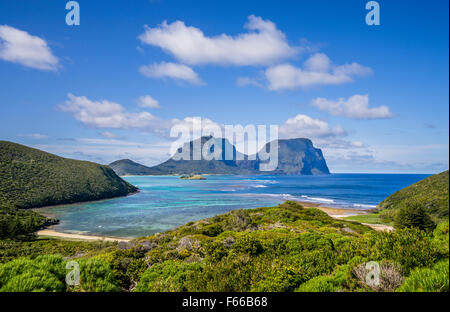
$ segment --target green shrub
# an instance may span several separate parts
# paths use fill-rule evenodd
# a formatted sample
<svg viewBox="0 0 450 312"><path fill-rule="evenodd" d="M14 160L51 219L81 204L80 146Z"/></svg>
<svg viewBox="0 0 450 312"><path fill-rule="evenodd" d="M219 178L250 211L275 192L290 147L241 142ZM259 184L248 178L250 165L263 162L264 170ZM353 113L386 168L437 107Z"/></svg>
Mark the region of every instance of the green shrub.
<svg viewBox="0 0 450 312"><path fill-rule="evenodd" d="M229 217L224 220L224 229L226 230L237 231L244 231L256 225L252 219L252 218L247 210L246 210L241 209L230 212L227 216Z"/></svg>
<svg viewBox="0 0 450 312"><path fill-rule="evenodd" d="M314 278L313 278L306 282L301 285L296 290L296 292L333 292L337 291L341 289L340 285L337 284L333 277L327 276L318 276Z"/></svg>
<svg viewBox="0 0 450 312"><path fill-rule="evenodd" d="M202 234L210 237L214 237L218 235L223 232L222 226L220 224L214 223L216 224L211 224L206 226L202 228Z"/></svg>
<svg viewBox="0 0 450 312"><path fill-rule="evenodd" d="M80 285L68 286L65 281L66 274L70 272L66 268L66 262L60 255L46 255L36 257L35 259L19 258L4 264L0 265L0 291L13 292L64 291L68 290L72 291L107 292L120 290L117 283L114 278L108 262L96 259L76 259L80 269Z"/></svg>
<svg viewBox="0 0 450 312"><path fill-rule="evenodd" d="M109 263L98 259L80 259L75 261L79 262L80 270L80 285L76 286L70 286L69 289L71 291L94 292L113 292L120 291L119 283L115 279L112 271L110 267Z"/></svg>
<svg viewBox="0 0 450 312"><path fill-rule="evenodd" d="M433 233L433 241L436 247L439 251L443 255L448 258L449 256L449 223L448 221L438 224L437 226Z"/></svg>
<svg viewBox="0 0 450 312"><path fill-rule="evenodd" d="M241 255L231 255L223 259L217 263L209 263L202 265L202 270L193 271L193 274L187 277L186 285L187 291L214 292L235 292L250 291L251 287L254 283L254 279L260 279L262 276L262 268L265 264L256 259L252 259L248 254L243 254Z"/></svg>
<svg viewBox="0 0 450 312"><path fill-rule="evenodd" d="M304 269L300 266L294 265L290 265L285 261L279 260L273 262L270 268L252 288L251 291L262 292L281 292L292 291L308 279L308 277Z"/></svg>
<svg viewBox="0 0 450 312"><path fill-rule="evenodd" d="M183 262L170 260L159 264L155 264L144 272L138 285L135 290L137 292L175 292L188 291L186 284L187 278L195 272L201 271L201 266L196 263L188 264Z"/></svg>
<svg viewBox="0 0 450 312"><path fill-rule="evenodd" d="M249 235L245 235L240 238L236 240L232 247L233 251L237 252L238 253L246 253L252 255L257 255L263 252L263 246L261 242L257 239Z"/></svg>
<svg viewBox="0 0 450 312"><path fill-rule="evenodd" d="M12 240L0 240L0 263L5 263L20 257L26 257L33 259L39 256L49 254L58 254L67 257L79 257L85 255L91 255L108 252L118 247L116 242L96 241L76 241L47 238L40 238L26 241Z"/></svg>
<svg viewBox="0 0 450 312"><path fill-rule="evenodd" d="M24 258L20 258L7 263L0 266L0 291L15 292L53 291L63 291L65 288L64 280L65 276L65 269L63 259L61 256L40 256L32 260Z"/></svg>
<svg viewBox="0 0 450 312"><path fill-rule="evenodd" d="M393 222L396 215L397 210L391 209L385 209L383 210L382 210L378 213L379 217L382 221L386 223L390 223Z"/></svg>
<svg viewBox="0 0 450 312"><path fill-rule="evenodd" d="M434 229L436 225L432 220L430 216L427 212L425 208L422 204L415 202L406 202L397 212L394 218L394 224L396 228L418 228L422 230L430 230Z"/></svg>
<svg viewBox="0 0 450 312"><path fill-rule="evenodd" d="M449 292L449 259L440 262L436 264L431 268L419 268L414 270L410 275L398 289L398 291L403 292Z"/></svg>
<svg viewBox="0 0 450 312"><path fill-rule="evenodd" d="M363 241L357 241L357 243L353 248L358 251L359 255L368 259L376 261L385 260L391 260L401 265L404 272L408 274L410 270L416 267L424 267L432 265L435 261L443 258L444 256L435 245L430 234L415 228L407 228L389 232L378 232L367 235Z"/></svg>
<svg viewBox="0 0 450 312"><path fill-rule="evenodd" d="M50 224L51 220L33 211L27 210L22 210L15 208L8 204L4 203L0 203L0 239L8 239L6 238L14 239L27 240L34 237L34 233L45 224Z"/></svg>
<svg viewBox="0 0 450 312"><path fill-rule="evenodd" d="M141 276L148 267L145 261L144 257L144 253L138 251L133 249L129 249L127 250L118 250L111 253L108 260L111 266L112 272L114 277L118 282L121 288L126 289L132 289L138 282Z"/></svg>

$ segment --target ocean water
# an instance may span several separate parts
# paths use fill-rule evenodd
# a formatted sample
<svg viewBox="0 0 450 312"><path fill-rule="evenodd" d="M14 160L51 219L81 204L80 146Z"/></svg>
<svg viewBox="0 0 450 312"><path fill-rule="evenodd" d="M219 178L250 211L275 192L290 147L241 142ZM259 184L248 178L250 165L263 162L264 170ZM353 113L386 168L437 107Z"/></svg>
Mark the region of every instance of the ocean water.
<svg viewBox="0 0 450 312"><path fill-rule="evenodd" d="M124 178L129 182L139 187L141 192L130 196L94 202L44 208L40 209L41 213L52 215L62 221L54 229L62 232L124 237L138 237L168 230L189 222L209 217L235 209L274 206L286 200L297 200L323 204L327 206L360 209L368 209L373 208L386 197L399 190L428 176L417 174L333 174L324 176L287 176L269 175L235 176L226 175L218 176L207 176L207 180L183 180L176 176L134 176Z"/></svg>

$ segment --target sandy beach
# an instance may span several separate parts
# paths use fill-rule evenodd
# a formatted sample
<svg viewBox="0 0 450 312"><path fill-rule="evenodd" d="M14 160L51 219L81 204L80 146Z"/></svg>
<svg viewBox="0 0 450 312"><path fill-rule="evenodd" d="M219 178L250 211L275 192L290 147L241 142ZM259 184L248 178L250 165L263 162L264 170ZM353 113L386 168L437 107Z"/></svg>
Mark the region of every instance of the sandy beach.
<svg viewBox="0 0 450 312"><path fill-rule="evenodd" d="M49 237L54 237L67 239L86 240L95 240L108 241L127 242L131 240L132 239L124 238L109 237L103 236L88 235L80 234L75 234L59 232L55 231L51 229L43 229L45 230L41 230L36 233L38 236Z"/></svg>
<svg viewBox="0 0 450 312"><path fill-rule="evenodd" d="M303 206L307 208L316 208L321 210L325 212L332 217L337 218L358 215L367 213L367 211L358 209L344 208L336 208L324 206L320 205L322 204L315 203L296 201L299 203Z"/></svg>
<svg viewBox="0 0 450 312"><path fill-rule="evenodd" d="M355 209L345 208L335 208L322 206L319 204L304 202L298 202L305 207L310 208L317 208L325 212L330 216L334 218L339 219L346 217L365 214L369 212L366 210ZM393 226L381 224L377 224L361 223L372 228L377 231L390 231L394 230Z"/></svg>

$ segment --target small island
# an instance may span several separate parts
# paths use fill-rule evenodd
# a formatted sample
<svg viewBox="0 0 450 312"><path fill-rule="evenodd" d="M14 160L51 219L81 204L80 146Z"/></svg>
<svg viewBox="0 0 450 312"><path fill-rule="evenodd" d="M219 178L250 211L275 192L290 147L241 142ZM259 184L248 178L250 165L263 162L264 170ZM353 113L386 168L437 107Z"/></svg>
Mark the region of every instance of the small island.
<svg viewBox="0 0 450 312"><path fill-rule="evenodd" d="M200 175L194 175L190 174L192 175L184 175L180 176L180 179L189 180L206 180L206 178L204 176Z"/></svg>

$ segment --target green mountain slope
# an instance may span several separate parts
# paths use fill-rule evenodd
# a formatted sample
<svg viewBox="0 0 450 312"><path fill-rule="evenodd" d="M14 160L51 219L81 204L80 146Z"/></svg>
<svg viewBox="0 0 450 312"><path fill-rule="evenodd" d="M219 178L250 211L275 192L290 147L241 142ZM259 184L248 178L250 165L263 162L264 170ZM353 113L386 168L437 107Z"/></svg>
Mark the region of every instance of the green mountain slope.
<svg viewBox="0 0 450 312"><path fill-rule="evenodd" d="M126 195L137 190L137 188L123 180L109 167L90 162L63 158L55 155L14 143L0 140L0 204L8 203L18 208L27 208L70 203L103 199Z"/></svg>
<svg viewBox="0 0 450 312"><path fill-rule="evenodd" d="M395 193L388 197L379 204L377 208L378 210L391 209L399 209L405 202L410 201L419 203L426 207L429 214L437 221L448 220L449 216L449 172L448 170L438 174L434 175L409 186Z"/></svg>
<svg viewBox="0 0 450 312"><path fill-rule="evenodd" d="M133 175L152 175L156 174L154 170L149 167L146 166L135 162L129 159L123 159L112 162L108 165L120 176Z"/></svg>

